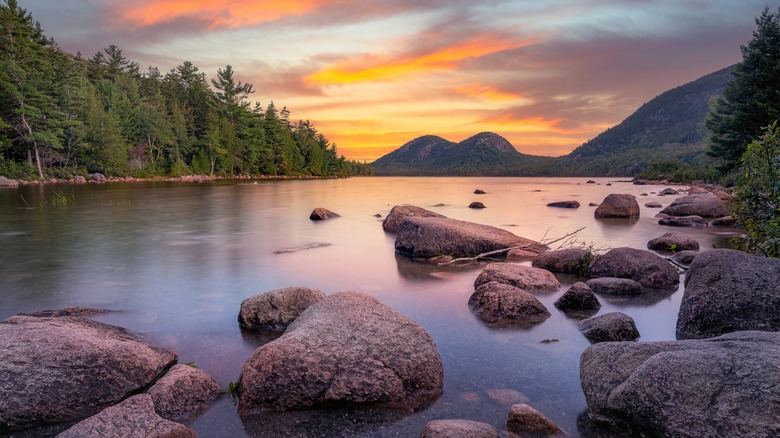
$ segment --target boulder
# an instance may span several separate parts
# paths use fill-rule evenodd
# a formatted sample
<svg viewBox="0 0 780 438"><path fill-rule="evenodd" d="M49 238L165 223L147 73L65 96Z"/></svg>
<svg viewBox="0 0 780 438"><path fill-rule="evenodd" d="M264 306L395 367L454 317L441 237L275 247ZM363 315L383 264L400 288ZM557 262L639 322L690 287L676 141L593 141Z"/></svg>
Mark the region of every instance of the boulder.
<svg viewBox="0 0 780 438"><path fill-rule="evenodd" d="M717 218L709 222L708 225L712 226L721 227L734 227L737 226L736 219L731 216L726 216Z"/></svg>
<svg viewBox="0 0 780 438"><path fill-rule="evenodd" d="M708 192L710 191L703 187L697 186L692 186L687 190L688 195L692 195L710 193Z"/></svg>
<svg viewBox="0 0 780 438"><path fill-rule="evenodd" d="M648 208L660 208L664 207L658 202L649 202L644 204L644 206Z"/></svg>
<svg viewBox="0 0 780 438"><path fill-rule="evenodd" d="M513 263L490 263L484 268L475 281L474 286L476 290L481 286L492 282L496 282L506 284L534 293L554 292L560 289L560 283L552 273L546 270Z"/></svg>
<svg viewBox="0 0 780 438"><path fill-rule="evenodd" d="M722 200L714 194L708 192L676 198L671 205L660 211L670 216L689 216L694 215L706 218L714 218L726 216L728 213Z"/></svg>
<svg viewBox="0 0 780 438"><path fill-rule="evenodd" d="M578 328L591 343L609 342L632 341L638 339L640 335L634 322L631 317L621 312L612 312L583 320L578 324Z"/></svg>
<svg viewBox="0 0 780 438"><path fill-rule="evenodd" d="M474 209L482 209L486 208L484 204L481 202L475 202L477 201L473 202L467 207Z"/></svg>
<svg viewBox="0 0 780 438"><path fill-rule="evenodd" d="M385 232L397 233L401 222L408 217L446 217L439 214L416 206L406 205L401 205L399 206L394 206L382 222L382 226Z"/></svg>
<svg viewBox="0 0 780 438"><path fill-rule="evenodd" d="M395 249L402 254L407 256L428 258L440 255L450 255L456 257L462 257L475 256L486 252L521 246L528 251L542 252L548 250L546 246L532 240L517 236L511 232L490 226L441 217L411 217L402 221L397 232L395 243Z"/></svg>
<svg viewBox="0 0 780 438"><path fill-rule="evenodd" d="M122 328L78 317L45 317L13 316L0 323L0 349L3 358L0 362L0 431L22 429L30 426L76 420L92 415L109 406L146 387L176 361L176 353L148 344L137 335Z"/></svg>
<svg viewBox="0 0 780 438"><path fill-rule="evenodd" d="M340 215L324 208L316 207L310 215L310 220L324 220L336 218L341 217Z"/></svg>
<svg viewBox="0 0 780 438"><path fill-rule="evenodd" d="M585 283L581 282L577 282L568 289L559 299L554 302L555 307L563 311L588 311L601 309L601 305L591 288Z"/></svg>
<svg viewBox="0 0 780 438"><path fill-rule="evenodd" d="M182 421L205 411L211 403L219 397L223 392L219 384L214 378L203 371L188 365L179 364L174 366L147 391L152 398L156 412L163 418L173 421Z"/></svg>
<svg viewBox="0 0 780 438"><path fill-rule="evenodd" d="M103 174L99 173L95 173L91 175L91 180L93 181L100 182L104 182L106 181L106 177Z"/></svg>
<svg viewBox="0 0 780 438"><path fill-rule="evenodd" d="M665 195L676 195L680 193L678 191L671 188L666 188L660 192L660 194Z"/></svg>
<svg viewBox="0 0 780 438"><path fill-rule="evenodd" d="M580 203L579 202L575 200L570 200L572 201L561 201L549 203L547 205L548 207L565 208L570 208L575 209L580 207Z"/></svg>
<svg viewBox="0 0 780 438"><path fill-rule="evenodd" d="M468 303L470 307L477 315L482 320L489 323L518 324L528 325L542 322L551 316L546 307L535 297L526 291L510 285L496 282L489 282L478 287L469 299Z"/></svg>
<svg viewBox="0 0 780 438"><path fill-rule="evenodd" d="M508 413L507 424L507 429L511 432L524 436L541 437L559 435L565 435L562 429L538 411L527 404L522 403L513 405Z"/></svg>
<svg viewBox="0 0 780 438"><path fill-rule="evenodd" d="M84 176L80 175L76 175L74 178L74 182L80 183L84 183L88 181L86 179Z"/></svg>
<svg viewBox="0 0 780 438"><path fill-rule="evenodd" d="M485 423L459 419L442 419L429 421L422 430L419 435L420 438L457 438L461 437L478 438L500 438L499 431L491 425Z"/></svg>
<svg viewBox="0 0 780 438"><path fill-rule="evenodd" d="M9 179L3 176L0 176L0 187L16 187L20 184L17 180Z"/></svg>
<svg viewBox="0 0 780 438"><path fill-rule="evenodd" d="M486 194L486 192L480 189L475 189L473 193L478 195L482 194Z"/></svg>
<svg viewBox="0 0 780 438"><path fill-rule="evenodd" d="M580 248L567 248L567 249L545 252L540 254L533 260L532 265L534 267L547 270L553 272L577 275L583 275L587 270L592 254L584 249Z"/></svg>
<svg viewBox="0 0 780 438"><path fill-rule="evenodd" d="M676 326L679 337L710 337L735 331L749 330L780 331L780 259L754 256L743 252L727 249L718 249L699 253L692 262L685 278L685 288L680 307Z"/></svg>
<svg viewBox="0 0 780 438"><path fill-rule="evenodd" d="M131 397L119 404L105 409L99 413L76 424L57 436L57 438L125 438L132 437L177 438L197 438L195 432L181 424L162 418L155 412L152 398L146 394L140 394Z"/></svg>
<svg viewBox="0 0 780 438"><path fill-rule="evenodd" d="M638 218L640 215L639 205L634 196L629 194L609 194L597 208L594 214L596 218Z"/></svg>
<svg viewBox="0 0 780 438"><path fill-rule="evenodd" d="M622 248L614 248L603 255L595 258L588 268L588 275L592 278L606 277L627 278L636 281L645 287L660 289L676 289L679 282L679 275L673 266L663 258L649 251L624 247Z"/></svg>
<svg viewBox="0 0 780 438"><path fill-rule="evenodd" d="M593 292L604 295L613 295L617 296L634 295L638 295L643 292L643 288L641 284L633 280L625 278L603 277L588 280L586 284Z"/></svg>
<svg viewBox="0 0 780 438"><path fill-rule="evenodd" d="M655 250L676 252L683 251L699 251L699 243L691 236L689 234L677 232L673 232L671 233L666 233L649 241L646 247L651 250Z"/></svg>
<svg viewBox="0 0 780 438"><path fill-rule="evenodd" d="M325 294L319 290L302 287L289 287L270 291L250 297L242 301L238 317L239 326L246 329L274 332L282 332L305 310L313 304L325 298Z"/></svg>
<svg viewBox="0 0 780 438"><path fill-rule="evenodd" d="M580 358L580 378L591 419L615 429L617 436L708 437L732 436L751 437L780 437L780 418L778 413L780 378L780 333L746 331L724 335L714 339L681 341L604 343L589 346Z"/></svg>
<svg viewBox="0 0 780 438"><path fill-rule="evenodd" d="M699 251L691 251L685 250L676 253L670 258L674 263L680 266L684 267L688 267L699 253Z"/></svg>
<svg viewBox="0 0 780 438"><path fill-rule="evenodd" d="M396 312L370 296L354 292L344 292L331 295L311 306L291 324L281 337L258 348L245 363L237 384L239 398L238 411L242 416L269 411L276 411L333 406L368 406L407 410L419 409L436 400L443 391L443 370L440 354L431 336L412 320Z"/></svg>
<svg viewBox="0 0 780 438"><path fill-rule="evenodd" d="M700 216L694 215L689 216L685 216L679 217L670 216L660 218L657 224L661 225L679 227L702 227L707 225L707 221Z"/></svg>
<svg viewBox="0 0 780 438"><path fill-rule="evenodd" d="M586 184L595 184L597 183L593 180L588 180L587 179Z"/></svg>

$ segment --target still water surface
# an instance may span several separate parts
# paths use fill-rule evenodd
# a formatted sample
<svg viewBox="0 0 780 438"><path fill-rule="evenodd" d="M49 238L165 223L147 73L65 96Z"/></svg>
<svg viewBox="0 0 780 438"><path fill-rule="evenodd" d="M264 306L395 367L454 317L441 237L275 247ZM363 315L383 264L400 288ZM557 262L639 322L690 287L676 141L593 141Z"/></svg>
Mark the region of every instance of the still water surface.
<svg viewBox="0 0 780 438"><path fill-rule="evenodd" d="M225 386L236 380L247 357L265 340L242 334L235 319L242 299L275 288L299 285L321 289L327 294L349 290L370 294L423 326L433 337L441 353L445 372L444 396L428 408L405 418L389 419L364 413L330 412L309 418L272 416L243 424L228 396L221 398L211 409L189 424L201 437L280 436L416 436L427 421L438 418L459 418L487 422L502 430L509 409L492 401L484 391L497 388L518 390L529 397L531 404L573 436L589 434L576 420L586 408L578 377L578 358L589 343L576 329L577 321L566 317L551 304L577 279L560 277L563 287L559 292L536 296L551 310L552 318L530 329L486 327L469 310L467 302L482 265L443 268L414 263L394 253L393 236L382 232L380 214L384 217L395 204L414 204L454 218L496 226L530 239L554 238L583 227L577 241L603 248L625 246L645 248L648 240L673 230L657 225L656 210L641 205L652 200L667 205L675 198L655 195L664 186L638 186L609 179L596 179L598 184L586 184L584 178L416 178L380 177L331 180L262 181L251 183L184 184L161 182L31 186L0 190L0 243L4 260L0 267L0 320L20 312L78 306L118 310L97 319L142 333L149 341L178 352L180 363L193 362ZM644 341L675 339L674 327L683 289L640 301L610 302L603 298L600 314L619 310L633 316ZM640 220L595 221L589 202L600 203L608 193L636 194L641 206ZM685 229L700 242L702 249L725 245L730 229ZM342 218L316 223L307 218L314 207L324 207L341 214ZM548 208L547 202L577 199L582 206L577 210ZM70 199L66 206L50 204L57 193ZM483 211L466 208L475 199L488 206ZM485 195L471 194L477 188L487 191ZM275 252L312 246L306 250Z"/></svg>

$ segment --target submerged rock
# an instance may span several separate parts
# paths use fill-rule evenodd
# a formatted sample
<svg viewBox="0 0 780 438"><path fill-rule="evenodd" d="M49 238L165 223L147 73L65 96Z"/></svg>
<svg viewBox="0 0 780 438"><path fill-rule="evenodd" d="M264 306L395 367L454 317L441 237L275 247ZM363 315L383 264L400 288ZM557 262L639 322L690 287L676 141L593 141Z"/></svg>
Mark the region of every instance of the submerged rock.
<svg viewBox="0 0 780 438"><path fill-rule="evenodd" d="M670 216L661 217L658 222L659 225L663 225L677 227L702 227L707 225L707 221L703 217L695 215L685 216L680 217Z"/></svg>
<svg viewBox="0 0 780 438"><path fill-rule="evenodd" d="M324 208L316 207L310 215L310 220L324 220L342 217L340 215Z"/></svg>
<svg viewBox="0 0 780 438"><path fill-rule="evenodd" d="M548 436L565 435L563 430L541 413L525 403L513 405L508 413L507 424L507 429L511 432L524 436L541 437Z"/></svg>
<svg viewBox="0 0 780 438"><path fill-rule="evenodd" d="M535 297L526 291L510 285L496 282L489 282L478 287L469 299L468 303L472 310L484 321L489 323L520 324L528 325L542 322L551 316L546 307Z"/></svg>
<svg viewBox="0 0 780 438"><path fill-rule="evenodd" d="M71 307L61 309L45 310L34 311L27 313L20 313L18 315L38 317L55 317L74 316L85 317L108 313L112 312L112 310L95 308Z"/></svg>
<svg viewBox="0 0 780 438"><path fill-rule="evenodd" d="M625 247L611 249L605 254L596 258L590 265L588 269L589 276L593 278L606 277L626 278L631 279L646 287L660 289L676 289L679 282L679 275L673 266L663 258L649 251Z"/></svg>
<svg viewBox="0 0 780 438"><path fill-rule="evenodd" d="M161 417L173 421L182 421L205 411L211 403L219 397L223 392L219 384L214 378L203 371L188 365L179 364L174 366L147 391L154 402L155 410Z"/></svg>
<svg viewBox="0 0 780 438"><path fill-rule="evenodd" d="M392 208L390 212L383 221L382 224L384 231L394 233L398 232L401 222L405 219L411 217L438 217L442 218L446 216L415 206L407 205L399 205Z"/></svg>
<svg viewBox="0 0 780 438"><path fill-rule="evenodd" d="M613 312L583 320L578 324L578 328L591 343L609 342L630 341L638 339L640 335L633 319L629 316L620 312Z"/></svg>
<svg viewBox="0 0 780 438"><path fill-rule="evenodd" d="M319 290L302 287L289 287L270 291L247 298L241 304L238 319L239 324L242 328L274 332L282 332L305 310L313 304L325 298L325 294Z"/></svg>
<svg viewBox="0 0 780 438"><path fill-rule="evenodd" d="M596 218L638 218L640 215L640 210L639 205L634 196L629 194L609 194L597 208L594 214Z"/></svg>
<svg viewBox="0 0 780 438"><path fill-rule="evenodd" d="M592 279L586 281L586 284L593 292L604 295L614 295L618 296L633 295L638 295L643 292L643 288L641 284L631 279L610 277L601 277Z"/></svg>
<svg viewBox="0 0 780 438"><path fill-rule="evenodd" d="M481 286L493 282L506 284L534 293L543 292L553 292L560 289L560 283L551 272L546 270L513 263L491 263L486 266L476 279L474 284L475 290Z"/></svg>
<svg viewBox="0 0 780 438"><path fill-rule="evenodd" d="M419 435L420 438L456 438L460 437L467 438L500 438L499 431L491 425L485 423L459 419L441 419L429 421Z"/></svg>

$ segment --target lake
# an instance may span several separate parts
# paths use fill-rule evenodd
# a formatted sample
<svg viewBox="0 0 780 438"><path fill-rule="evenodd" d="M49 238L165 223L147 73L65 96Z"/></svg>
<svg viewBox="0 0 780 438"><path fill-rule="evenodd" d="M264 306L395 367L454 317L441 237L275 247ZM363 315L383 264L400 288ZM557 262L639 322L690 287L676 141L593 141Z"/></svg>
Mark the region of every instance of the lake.
<svg viewBox="0 0 780 438"><path fill-rule="evenodd" d="M480 322L466 305L482 265L439 267L416 263L394 253L394 236L382 231L381 221L394 205L413 204L453 218L495 226L531 239L556 238L582 227L576 241L603 249L625 246L645 249L649 240L670 231L683 231L697 238L703 250L723 245L734 230L714 228L674 229L657 225L656 210L642 206L652 200L667 206L676 197L655 195L667 186L637 185L601 177L586 185L586 178L432 178L378 177L325 180L223 181L201 184L158 182L40 185L0 190L0 243L4 260L0 267L0 320L21 312L74 306L104 308L117 311L94 318L141 333L151 342L179 353L179 363L194 362L224 385L237 380L244 362L266 339L241 333L236 320L241 300L255 294L292 285L317 288L328 294L346 290L367 293L420 324L432 335L441 353L445 372L445 391L439 400L424 410L399 419L377 412L328 411L311 414L271 415L243 423L229 397L224 397L189 425L202 437L285 436L416 436L429 419L458 418L483 421L503 430L509 408L495 403L485 392L492 389L514 389L526 395L533 406L573 436L591 434L576 420L586 409L579 381L579 355L589 345L572 320L553 307L553 303L576 279L559 276L564 288L553 294L537 295L553 316L532 328L491 328ZM633 317L644 341L675 340L675 324L683 287L649 300L608 301L602 296L600 314L619 310ZM595 220L589 202L599 203L609 193L636 194L642 210L639 220ZM340 213L343 217L318 223L310 220L308 214L317 206ZM579 200L579 209L548 208L547 202ZM480 210L466 208L473 201L483 202L487 208ZM474 196L475 188L488 193Z"/></svg>

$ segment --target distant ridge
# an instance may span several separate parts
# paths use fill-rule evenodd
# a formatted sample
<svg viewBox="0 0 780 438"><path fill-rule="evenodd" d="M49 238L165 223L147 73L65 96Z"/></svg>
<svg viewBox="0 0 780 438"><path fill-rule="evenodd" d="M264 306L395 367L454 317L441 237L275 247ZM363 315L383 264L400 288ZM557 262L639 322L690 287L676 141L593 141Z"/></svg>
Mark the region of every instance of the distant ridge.
<svg viewBox="0 0 780 438"><path fill-rule="evenodd" d="M554 158L521 154L504 138L497 134L484 132L456 144L433 134L417 138L372 163L377 175L484 176L633 176L655 162L674 160L695 164L703 159L707 134L705 122L713 103L731 79L735 66L730 66L665 92L646 103L619 124L607 130L575 149L568 155Z"/></svg>

